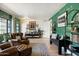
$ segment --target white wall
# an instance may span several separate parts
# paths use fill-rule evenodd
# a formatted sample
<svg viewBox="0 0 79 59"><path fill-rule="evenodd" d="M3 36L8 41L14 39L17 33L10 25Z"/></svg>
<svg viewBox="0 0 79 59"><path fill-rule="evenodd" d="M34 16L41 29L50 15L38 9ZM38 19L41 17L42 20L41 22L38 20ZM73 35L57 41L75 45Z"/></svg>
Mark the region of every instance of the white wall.
<svg viewBox="0 0 79 59"><path fill-rule="evenodd" d="M21 28L21 32L24 33L26 32L26 22L24 23L22 23Z"/></svg>
<svg viewBox="0 0 79 59"><path fill-rule="evenodd" d="M25 35L26 30L27 26L26 28L27 22L25 19L21 19L21 31L24 35L23 36Z"/></svg>
<svg viewBox="0 0 79 59"><path fill-rule="evenodd" d="M41 30L45 31L43 33L43 37L49 38L50 36L50 22L48 21L40 20L36 20L37 24L39 24L39 26L41 29ZM26 26L30 20L26 20L25 22L24 19L21 25L21 32L25 33L26 31L27 26Z"/></svg>
<svg viewBox="0 0 79 59"><path fill-rule="evenodd" d="M50 36L50 22L49 21L39 20L38 23L40 27L44 32L42 33L44 34L43 37L49 38Z"/></svg>

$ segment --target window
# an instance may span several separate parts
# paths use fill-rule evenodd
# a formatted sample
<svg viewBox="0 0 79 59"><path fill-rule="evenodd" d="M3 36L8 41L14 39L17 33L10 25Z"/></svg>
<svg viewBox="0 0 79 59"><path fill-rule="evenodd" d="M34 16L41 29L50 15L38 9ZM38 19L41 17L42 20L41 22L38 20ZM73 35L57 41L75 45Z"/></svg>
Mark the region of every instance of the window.
<svg viewBox="0 0 79 59"><path fill-rule="evenodd" d="M19 24L17 22L16 27L16 32L19 32Z"/></svg>
<svg viewBox="0 0 79 59"><path fill-rule="evenodd" d="M8 27L7 29L8 33L11 33L11 20L8 20L7 28Z"/></svg>
<svg viewBox="0 0 79 59"><path fill-rule="evenodd" d="M7 28L7 20L3 18L0 18L0 34L6 33L7 31L6 32Z"/></svg>
<svg viewBox="0 0 79 59"><path fill-rule="evenodd" d="M18 33L19 31L20 33L20 19L16 18L15 17L13 22L12 22L14 26L14 32Z"/></svg>

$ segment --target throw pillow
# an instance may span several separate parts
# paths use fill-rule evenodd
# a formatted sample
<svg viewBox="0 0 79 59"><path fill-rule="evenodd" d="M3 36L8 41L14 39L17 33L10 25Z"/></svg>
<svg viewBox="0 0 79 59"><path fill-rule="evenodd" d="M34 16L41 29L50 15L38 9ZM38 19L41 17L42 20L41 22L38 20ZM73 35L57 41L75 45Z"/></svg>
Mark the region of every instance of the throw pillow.
<svg viewBox="0 0 79 59"><path fill-rule="evenodd" d="M18 40L21 40L21 37L20 36L16 36L17 41Z"/></svg>
<svg viewBox="0 0 79 59"><path fill-rule="evenodd" d="M11 46L13 46L12 41L13 40L8 40L8 42L9 42Z"/></svg>

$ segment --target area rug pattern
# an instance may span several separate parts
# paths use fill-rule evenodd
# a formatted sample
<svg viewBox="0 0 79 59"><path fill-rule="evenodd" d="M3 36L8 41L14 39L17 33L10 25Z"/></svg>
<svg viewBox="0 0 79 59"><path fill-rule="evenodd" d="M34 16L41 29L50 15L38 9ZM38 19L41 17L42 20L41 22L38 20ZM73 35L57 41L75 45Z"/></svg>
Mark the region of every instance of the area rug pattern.
<svg viewBox="0 0 79 59"><path fill-rule="evenodd" d="M43 44L37 43L33 43L31 44L32 46L32 56L49 56L48 51L48 50L45 44L41 43Z"/></svg>

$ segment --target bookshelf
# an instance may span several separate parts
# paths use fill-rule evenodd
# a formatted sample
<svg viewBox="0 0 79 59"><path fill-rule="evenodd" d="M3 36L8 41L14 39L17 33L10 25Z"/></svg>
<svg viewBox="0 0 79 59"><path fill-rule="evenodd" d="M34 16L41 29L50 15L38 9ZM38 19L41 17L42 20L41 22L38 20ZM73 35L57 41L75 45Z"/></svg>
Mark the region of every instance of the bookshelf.
<svg viewBox="0 0 79 59"><path fill-rule="evenodd" d="M72 42L69 49L70 49L71 53L71 55L75 54L75 55L79 56L79 12L77 12L73 17L71 22L66 25L69 26L70 24L70 29L71 27L70 31L66 30L66 34L67 32L70 33L71 33L71 34L70 38L71 36L70 41Z"/></svg>

